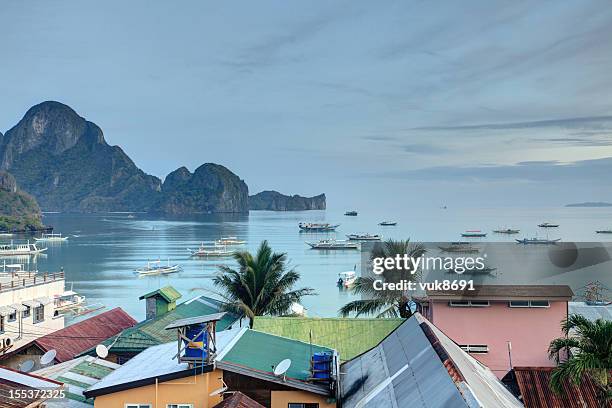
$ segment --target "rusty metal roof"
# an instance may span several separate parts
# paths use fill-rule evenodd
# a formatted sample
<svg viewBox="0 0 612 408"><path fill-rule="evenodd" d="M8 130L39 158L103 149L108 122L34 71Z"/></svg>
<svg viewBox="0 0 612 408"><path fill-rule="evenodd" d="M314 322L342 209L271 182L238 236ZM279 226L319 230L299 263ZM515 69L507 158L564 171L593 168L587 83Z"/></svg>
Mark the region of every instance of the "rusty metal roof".
<svg viewBox="0 0 612 408"><path fill-rule="evenodd" d="M550 367L515 367L514 370L516 377L522 400L526 408L601 408L601 406L597 401L596 388L592 381L587 377L583 378L580 386L576 386L568 380L564 381L563 386L565 391L563 395L554 394L550 388L549 384L551 373L554 368ZM612 402L607 405L612 408Z"/></svg>
<svg viewBox="0 0 612 408"><path fill-rule="evenodd" d="M507 300L524 298L534 300L538 299L555 300L571 300L574 294L569 286L565 285L474 285L474 290L427 290L427 296L431 298L448 299L477 298L485 300Z"/></svg>
<svg viewBox="0 0 612 408"><path fill-rule="evenodd" d="M264 406L260 404L241 392L237 391L230 396L226 398L218 404L212 408L264 408Z"/></svg>

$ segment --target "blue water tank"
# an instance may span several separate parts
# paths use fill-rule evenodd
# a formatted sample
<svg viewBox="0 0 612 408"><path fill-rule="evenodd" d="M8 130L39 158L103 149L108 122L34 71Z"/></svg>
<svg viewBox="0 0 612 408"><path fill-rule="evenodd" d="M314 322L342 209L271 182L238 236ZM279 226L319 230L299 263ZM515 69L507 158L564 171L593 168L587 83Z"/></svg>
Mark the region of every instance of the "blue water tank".
<svg viewBox="0 0 612 408"><path fill-rule="evenodd" d="M319 379L330 379L332 370L333 354L330 352L319 352L313 354L313 377Z"/></svg>
<svg viewBox="0 0 612 408"><path fill-rule="evenodd" d="M202 325L194 325L186 327L186 337L193 340L189 342L183 338L183 342L185 345L185 352L184 357L190 358L201 359L205 359L207 354L208 344L208 337L206 331L201 332L205 327L202 323Z"/></svg>

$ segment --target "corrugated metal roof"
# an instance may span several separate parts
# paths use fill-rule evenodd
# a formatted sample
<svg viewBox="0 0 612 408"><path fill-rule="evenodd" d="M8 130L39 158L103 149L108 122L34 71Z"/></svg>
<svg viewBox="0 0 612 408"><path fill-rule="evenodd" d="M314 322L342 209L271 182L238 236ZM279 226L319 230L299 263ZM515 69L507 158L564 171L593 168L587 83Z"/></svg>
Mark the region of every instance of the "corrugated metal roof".
<svg viewBox="0 0 612 408"><path fill-rule="evenodd" d="M265 408L265 407L247 396L239 391L237 391L226 398L221 402L212 408Z"/></svg>
<svg viewBox="0 0 612 408"><path fill-rule="evenodd" d="M46 398L34 398L34 392L29 396L27 392L16 396L11 394L11 391L23 390L54 389L62 387L61 383L53 380L49 380L38 376L21 372L3 367L0 367L0 407L7 408L21 408L29 406L35 406L34 403L46 400Z"/></svg>
<svg viewBox="0 0 612 408"><path fill-rule="evenodd" d="M78 354L90 348L115 335L125 329L137 323L133 318L120 308L113 309L41 337L31 342L37 345L44 351L54 349L58 352L55 359L58 363L73 359Z"/></svg>
<svg viewBox="0 0 612 408"><path fill-rule="evenodd" d="M183 296L173 287L171 286L167 286L148 293L139 297L140 300L148 298L157 295L159 295L165 299L169 303L173 302L177 300Z"/></svg>
<svg viewBox="0 0 612 408"><path fill-rule="evenodd" d="M563 387L566 392L562 395L557 395L553 393L549 386L551 372L555 368L547 367L515 367L514 371L523 401L525 408L603 408L597 401L596 387L588 377L583 378L580 386L576 386L568 380L564 380ZM607 406L612 408L612 401Z"/></svg>
<svg viewBox="0 0 612 408"><path fill-rule="evenodd" d="M171 323L165 327L165 330L168 330L191 325L212 322L221 320L225 314L225 312L221 312L223 313L218 313L205 315L186 318L177 320Z"/></svg>
<svg viewBox="0 0 612 408"><path fill-rule="evenodd" d="M438 297L443 299L478 298L493 300L498 299L504 300L512 298L522 298L535 299L539 298L569 300L575 295L568 285L474 285L474 290L465 290L461 291L453 290L427 290L427 296L434 298Z"/></svg>
<svg viewBox="0 0 612 408"><path fill-rule="evenodd" d="M375 346L406 319L394 318L316 318L294 317L255 317L254 322L254 329L267 333L305 342L309 342L312 334L312 343L331 348L337 351L341 361L347 361Z"/></svg>

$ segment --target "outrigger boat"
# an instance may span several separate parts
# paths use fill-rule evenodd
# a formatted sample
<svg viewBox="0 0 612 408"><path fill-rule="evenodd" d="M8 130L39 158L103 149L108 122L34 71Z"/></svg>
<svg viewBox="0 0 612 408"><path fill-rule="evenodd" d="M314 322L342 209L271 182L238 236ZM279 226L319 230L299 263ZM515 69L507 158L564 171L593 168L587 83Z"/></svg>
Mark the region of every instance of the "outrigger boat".
<svg viewBox="0 0 612 408"><path fill-rule="evenodd" d="M86 300L85 296L80 295L72 290L72 287L71 290L63 292L63 293L54 297L54 302L55 310L61 312L65 312L83 308Z"/></svg>
<svg viewBox="0 0 612 408"><path fill-rule="evenodd" d="M319 232L334 231L339 225L340 224L335 224L335 225L327 223L304 223L300 222L298 225L300 229L300 231L315 232Z"/></svg>
<svg viewBox="0 0 612 408"><path fill-rule="evenodd" d="M19 277L29 277L37 274L37 270L32 271L28 271L24 270L24 265L20 264L7 264L5 260L3 263L2 270L0 276Z"/></svg>
<svg viewBox="0 0 612 408"><path fill-rule="evenodd" d="M338 286L347 287L351 286L355 283L356 279L356 275L355 271L344 271L346 272L341 272L338 274L339 276L337 283Z"/></svg>
<svg viewBox="0 0 612 408"><path fill-rule="evenodd" d="M383 226L393 226L397 225L397 222L391 221L383 221L378 224L378 225Z"/></svg>
<svg viewBox="0 0 612 408"><path fill-rule="evenodd" d="M162 265L160 260L147 262L147 266L135 269L135 272L142 276L147 275L155 275L173 273L181 271L181 266L177 264L171 265L169 258L167 264L168 265Z"/></svg>
<svg viewBox="0 0 612 408"><path fill-rule="evenodd" d="M451 242L449 246L439 246L440 249L445 252L471 253L479 252L480 248L474 246L468 242Z"/></svg>
<svg viewBox="0 0 612 408"><path fill-rule="evenodd" d="M62 234L50 233L46 234L44 233L39 237L35 237L34 240L38 242L57 242L66 241L68 238L68 236L62 236Z"/></svg>
<svg viewBox="0 0 612 408"><path fill-rule="evenodd" d="M494 233L505 234L516 234L520 233L520 230L516 229L506 228L504 229L499 229L493 230Z"/></svg>
<svg viewBox="0 0 612 408"><path fill-rule="evenodd" d="M529 238L525 238L520 240L516 239L517 243L528 245L526 244L552 245L561 240L561 238L555 239L541 239L535 238L527 239Z"/></svg>
<svg viewBox="0 0 612 408"><path fill-rule="evenodd" d="M6 244L0 245L0 256L30 255L39 254L45 252L48 248L38 248L35 243L34 245L28 241L27 244L14 244L13 244L12 240L10 244Z"/></svg>
<svg viewBox="0 0 612 408"><path fill-rule="evenodd" d="M601 234L612 234L612 228L604 230L597 230L596 233Z"/></svg>
<svg viewBox="0 0 612 408"><path fill-rule="evenodd" d="M378 234L360 233L362 234L349 234L345 236L350 240L357 241L380 241L382 238L382 236Z"/></svg>
<svg viewBox="0 0 612 408"><path fill-rule="evenodd" d="M335 250L350 249L359 249L359 244L352 242L340 240L322 240L316 243L308 242L305 243L313 249L327 249L325 250L331 249Z"/></svg>
<svg viewBox="0 0 612 408"><path fill-rule="evenodd" d="M229 250L222 246L214 245L216 246L206 246L202 243L198 249L193 249L187 248L191 255L191 256L204 257L228 257L234 254L234 250Z"/></svg>
<svg viewBox="0 0 612 408"><path fill-rule="evenodd" d="M352 211L348 211L343 214L346 216L357 216L358 214L358 212L353 210Z"/></svg>
<svg viewBox="0 0 612 408"><path fill-rule="evenodd" d="M475 238L482 237L486 237L487 234L482 232L479 230L469 230L461 234L462 237Z"/></svg>
<svg viewBox="0 0 612 408"><path fill-rule="evenodd" d="M236 237L222 237L222 238L216 241L215 242L216 245L223 246L239 245L243 245L247 242L243 240L240 240Z"/></svg>
<svg viewBox="0 0 612 408"><path fill-rule="evenodd" d="M556 224L545 222L537 225L539 226L537 227L546 228L554 228L559 227L559 224Z"/></svg>

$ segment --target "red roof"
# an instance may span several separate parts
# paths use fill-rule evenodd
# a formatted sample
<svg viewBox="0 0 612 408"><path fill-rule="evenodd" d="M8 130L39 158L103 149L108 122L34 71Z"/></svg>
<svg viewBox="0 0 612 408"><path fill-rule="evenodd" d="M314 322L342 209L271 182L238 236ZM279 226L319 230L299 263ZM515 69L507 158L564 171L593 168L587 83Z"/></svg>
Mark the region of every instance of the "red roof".
<svg viewBox="0 0 612 408"><path fill-rule="evenodd" d="M258 403L241 392L237 391L230 396L226 398L218 404L212 408L265 408L264 406Z"/></svg>
<svg viewBox="0 0 612 408"><path fill-rule="evenodd" d="M529 408L602 408L597 401L596 387L588 377L583 377L580 386L575 385L568 380L564 380L563 387L565 392L561 395L554 394L549 385L550 377L553 367L515 367L514 370L524 405ZM612 408L612 402L607 406Z"/></svg>
<svg viewBox="0 0 612 408"><path fill-rule="evenodd" d="M117 334L123 330L138 323L129 315L119 307L74 324L34 340L31 344L35 344L45 352L54 349L57 351L55 361L59 363L73 359L76 355L95 346L105 340Z"/></svg>

